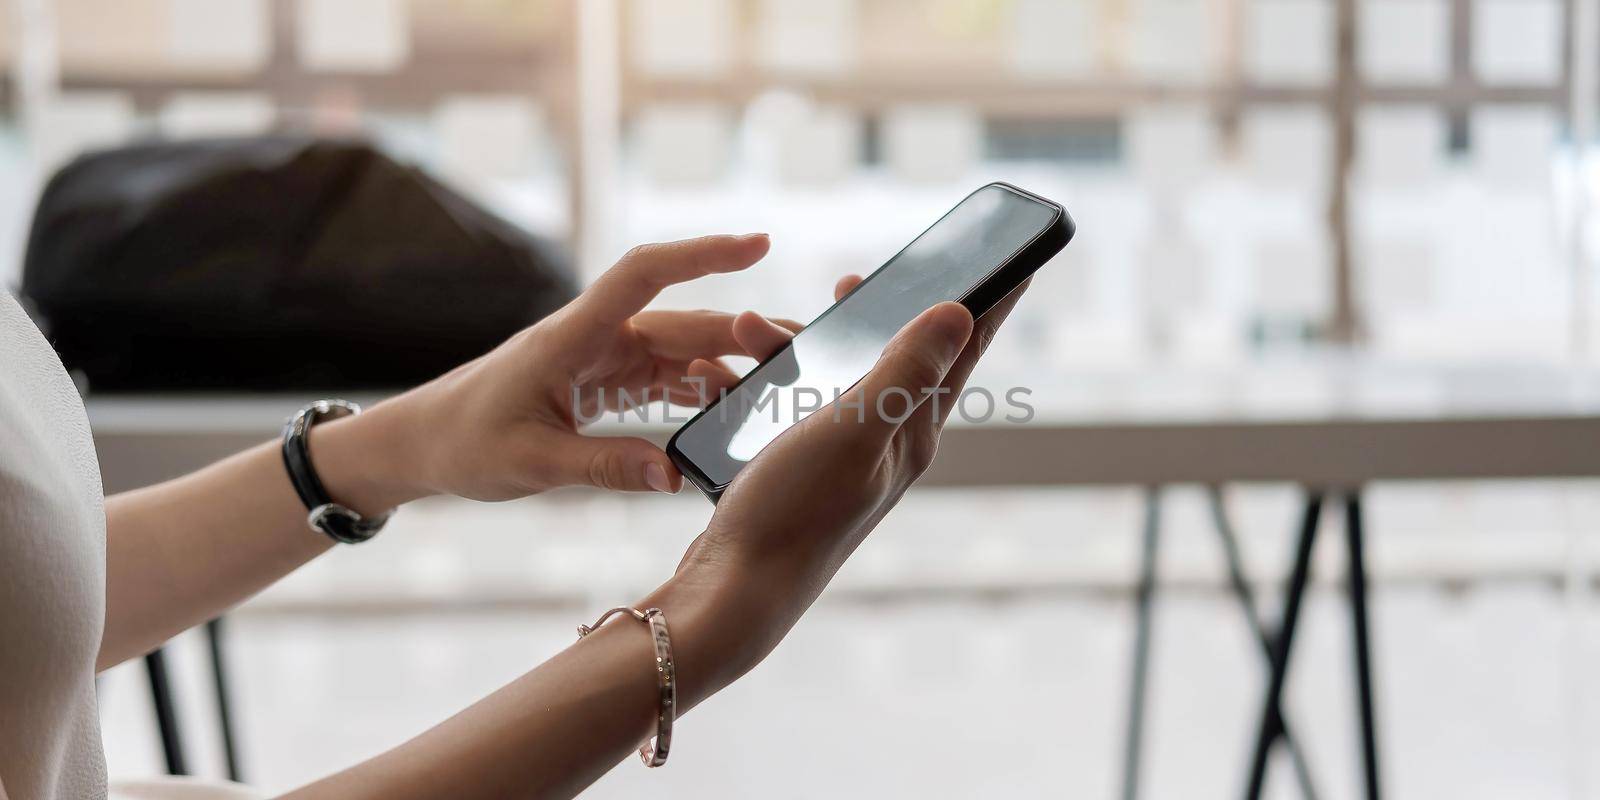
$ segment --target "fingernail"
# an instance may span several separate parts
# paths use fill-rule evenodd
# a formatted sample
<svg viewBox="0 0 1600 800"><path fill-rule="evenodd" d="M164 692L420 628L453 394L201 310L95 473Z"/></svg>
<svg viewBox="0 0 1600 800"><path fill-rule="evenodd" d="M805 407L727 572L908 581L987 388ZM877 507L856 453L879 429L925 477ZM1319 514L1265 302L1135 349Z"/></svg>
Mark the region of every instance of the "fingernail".
<svg viewBox="0 0 1600 800"><path fill-rule="evenodd" d="M752 239L768 237L768 233L761 232L759 233L750 233L744 234L741 238L748 240L752 240Z"/></svg>
<svg viewBox="0 0 1600 800"><path fill-rule="evenodd" d="M956 350L963 346L970 333L970 318L963 319L968 315L942 306L960 306L955 303L941 304L935 315L937 327L946 338L946 345L951 350Z"/></svg>
<svg viewBox="0 0 1600 800"><path fill-rule="evenodd" d="M663 493L671 494L675 493L664 470L659 464L652 462L645 467L645 476L646 482L653 490Z"/></svg>

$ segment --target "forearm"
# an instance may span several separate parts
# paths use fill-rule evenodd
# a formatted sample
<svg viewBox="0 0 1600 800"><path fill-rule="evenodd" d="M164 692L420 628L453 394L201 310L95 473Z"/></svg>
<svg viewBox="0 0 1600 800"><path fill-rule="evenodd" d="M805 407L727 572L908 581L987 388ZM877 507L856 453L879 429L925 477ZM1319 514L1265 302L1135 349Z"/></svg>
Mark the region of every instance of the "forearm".
<svg viewBox="0 0 1600 800"><path fill-rule="evenodd" d="M400 747L288 795L293 800L384 798L390 800L433 798L557 798L574 796L635 750L655 729L654 711L657 688L649 629L632 619L616 618L517 680ZM755 639L735 633L747 629L743 616L757 614L752 603L728 590L674 580L637 604L637 608L661 607L670 628L676 666L679 715L737 678L765 654Z"/></svg>
<svg viewBox="0 0 1600 800"><path fill-rule="evenodd" d="M331 547L331 540L308 527L305 509L288 480L276 441L235 455L192 474L162 484L113 496L107 501L107 619L98 664L101 669L147 652L177 633L213 617L254 594ZM403 450L405 427L397 412L385 403L365 414L315 426L310 441L313 459L331 497L363 513L375 513L423 494L404 477L409 460Z"/></svg>

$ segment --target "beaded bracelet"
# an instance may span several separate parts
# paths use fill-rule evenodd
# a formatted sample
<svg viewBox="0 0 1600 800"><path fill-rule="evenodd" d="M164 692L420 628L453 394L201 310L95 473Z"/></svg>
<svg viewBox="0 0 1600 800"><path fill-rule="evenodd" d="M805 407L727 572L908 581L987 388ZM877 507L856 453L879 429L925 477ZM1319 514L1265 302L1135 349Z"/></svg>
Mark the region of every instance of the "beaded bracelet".
<svg viewBox="0 0 1600 800"><path fill-rule="evenodd" d="M672 729L676 711L676 679L670 635L663 612L658 608L650 608L643 611L629 607L617 607L607 611L592 625L581 625L577 628L580 640L600 627L613 615L626 614L649 625L655 654L655 670L659 688L656 735L639 748L639 755L646 767L659 767L665 763L669 753Z"/></svg>

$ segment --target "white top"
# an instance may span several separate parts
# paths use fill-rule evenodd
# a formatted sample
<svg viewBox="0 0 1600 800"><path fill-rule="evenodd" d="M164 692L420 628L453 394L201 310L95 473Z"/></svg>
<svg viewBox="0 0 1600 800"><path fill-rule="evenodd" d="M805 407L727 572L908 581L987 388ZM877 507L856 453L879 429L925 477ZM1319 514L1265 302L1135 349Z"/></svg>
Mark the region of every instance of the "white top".
<svg viewBox="0 0 1600 800"><path fill-rule="evenodd" d="M99 469L83 404L57 356L10 293L0 290L0 783L12 800L93 800L107 797L108 789L96 700L95 665L105 619L106 585L105 513ZM130 798L217 798L242 796L222 787L203 788L198 782L161 786L128 787Z"/></svg>

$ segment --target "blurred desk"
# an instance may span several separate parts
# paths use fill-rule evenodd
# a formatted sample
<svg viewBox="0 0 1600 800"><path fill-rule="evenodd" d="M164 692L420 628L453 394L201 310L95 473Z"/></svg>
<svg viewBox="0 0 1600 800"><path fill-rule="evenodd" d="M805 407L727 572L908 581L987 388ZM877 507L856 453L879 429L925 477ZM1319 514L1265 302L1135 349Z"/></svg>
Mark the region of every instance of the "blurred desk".
<svg viewBox="0 0 1600 800"><path fill-rule="evenodd" d="M1246 796L1259 796L1269 751L1280 742L1289 748L1304 794L1316 796L1307 766L1280 707L1296 621L1307 583L1310 557L1325 497L1343 500L1354 654L1367 798L1379 797L1379 779L1367 618L1360 487L1379 480L1600 477L1600 371L1547 367L1415 367L1356 360L1269 365L1240 370L1171 369L1072 373L1043 384L975 377L998 401L1014 386L1024 386L1037 413L1027 423L1008 423L1003 402L989 422L951 421L935 464L919 485L926 487L1133 485L1148 486L1125 758L1124 797L1137 797L1145 692L1160 524L1161 486L1193 482L1210 486L1214 520L1229 557L1230 581L1270 668ZM240 449L274 438L285 419L304 402L324 394L307 393L291 396L93 397L87 404L108 494L177 476ZM1271 627L1259 617L1218 486L1238 482L1288 482L1305 487L1306 497L1282 612ZM640 435L663 443L679 424L611 420L592 426L599 435ZM366 405L378 398L354 396Z"/></svg>
<svg viewBox="0 0 1600 800"><path fill-rule="evenodd" d="M1578 477L1600 475L1600 371L1550 368L1416 368L1360 362L1227 370L1140 370L1075 373L1046 384L977 376L1000 400L1011 385L1028 387L1037 416L1026 424L1006 423L1003 400L992 421L973 424L954 418L941 443L940 457L920 485L953 487L1262 482L1288 482L1325 487L1349 487L1376 480ZM287 396L92 396L87 404L108 494L177 476L239 449L276 437L284 420L317 392ZM593 426L601 434L640 435L663 443L678 424L607 419ZM351 398L368 405L378 397L357 395Z"/></svg>

